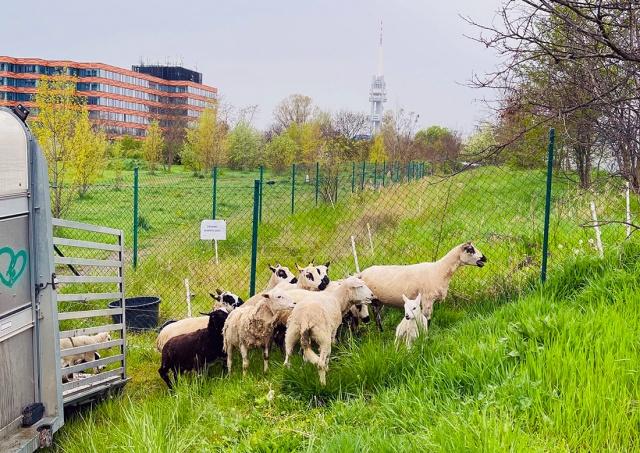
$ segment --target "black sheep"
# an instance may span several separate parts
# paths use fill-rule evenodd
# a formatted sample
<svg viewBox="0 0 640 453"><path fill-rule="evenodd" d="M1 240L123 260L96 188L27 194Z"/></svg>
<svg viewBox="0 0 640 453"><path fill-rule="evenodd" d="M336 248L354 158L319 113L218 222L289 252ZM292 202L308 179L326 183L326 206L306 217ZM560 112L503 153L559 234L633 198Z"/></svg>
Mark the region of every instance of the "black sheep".
<svg viewBox="0 0 640 453"><path fill-rule="evenodd" d="M172 384L168 376L168 371L173 369L173 381L175 382L178 374L184 371L196 370L199 372L216 359L226 359L226 354L223 350L223 341L222 330L228 315L227 310L220 309L207 313L201 313L210 317L207 328L184 334L174 337L167 341L162 350L162 357L161 366L158 372L171 390Z"/></svg>

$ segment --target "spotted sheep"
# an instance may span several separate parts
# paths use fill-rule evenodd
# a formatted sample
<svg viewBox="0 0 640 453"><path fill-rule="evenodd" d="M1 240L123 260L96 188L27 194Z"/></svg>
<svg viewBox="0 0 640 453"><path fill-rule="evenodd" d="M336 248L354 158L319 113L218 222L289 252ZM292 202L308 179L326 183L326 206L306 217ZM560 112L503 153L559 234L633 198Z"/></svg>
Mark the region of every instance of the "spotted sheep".
<svg viewBox="0 0 640 453"><path fill-rule="evenodd" d="M382 328L379 311L382 305L401 309L404 305L403 294L410 298L415 299L420 292L422 299L422 311L430 323L432 306L434 302L444 300L447 295L450 281L457 269L465 265L483 267L487 261L486 257L468 241L451 249L447 254L437 261L408 265L379 265L370 267L357 274L370 287L374 294L372 305L377 326L381 332Z"/></svg>
<svg viewBox="0 0 640 453"><path fill-rule="evenodd" d="M187 318L181 320L168 322L164 324L160 331L156 340L156 349L161 352L164 346L170 338L184 334L207 328L209 321L209 315ZM228 291L223 291L216 289L216 294L209 294L216 301L211 311L223 308L229 312L243 305L244 301L237 295Z"/></svg>

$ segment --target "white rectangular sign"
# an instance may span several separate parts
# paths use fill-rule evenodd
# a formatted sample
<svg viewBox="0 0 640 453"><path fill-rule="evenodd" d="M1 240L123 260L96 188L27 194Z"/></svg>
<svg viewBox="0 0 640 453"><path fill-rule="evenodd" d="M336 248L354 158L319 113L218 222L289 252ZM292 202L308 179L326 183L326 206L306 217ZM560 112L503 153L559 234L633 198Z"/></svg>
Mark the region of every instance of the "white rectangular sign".
<svg viewBox="0 0 640 453"><path fill-rule="evenodd" d="M226 240L226 220L203 220L201 223L200 239L205 240Z"/></svg>

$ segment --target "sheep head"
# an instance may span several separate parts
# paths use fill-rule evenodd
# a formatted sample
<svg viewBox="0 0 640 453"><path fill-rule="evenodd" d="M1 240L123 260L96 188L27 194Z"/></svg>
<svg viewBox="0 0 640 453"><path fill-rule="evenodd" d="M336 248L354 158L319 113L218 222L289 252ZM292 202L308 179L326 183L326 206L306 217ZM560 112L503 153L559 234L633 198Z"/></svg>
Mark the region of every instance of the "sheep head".
<svg viewBox="0 0 640 453"><path fill-rule="evenodd" d="M422 314L421 311L421 295L419 292L415 299L409 299L405 294L401 294L404 301L404 315L405 319L409 320L414 319L418 316Z"/></svg>
<svg viewBox="0 0 640 453"><path fill-rule="evenodd" d="M299 278L298 278L300 286L305 289L321 291L327 288L330 282L328 275L328 268L331 262L327 262L323 265L319 265L315 266L310 264L310 265L304 268L300 268L296 262L296 267L299 273Z"/></svg>
<svg viewBox="0 0 640 453"><path fill-rule="evenodd" d="M460 254L460 259L463 264L469 265L473 265L478 267L482 267L486 264L487 260L485 256L476 248L473 245L471 241L463 243L459 246Z"/></svg>

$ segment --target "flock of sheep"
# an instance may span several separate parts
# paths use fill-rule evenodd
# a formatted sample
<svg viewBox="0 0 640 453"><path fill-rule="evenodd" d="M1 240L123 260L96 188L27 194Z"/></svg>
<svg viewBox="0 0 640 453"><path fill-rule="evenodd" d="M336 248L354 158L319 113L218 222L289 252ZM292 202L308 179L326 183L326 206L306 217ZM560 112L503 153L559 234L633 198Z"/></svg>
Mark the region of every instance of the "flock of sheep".
<svg viewBox="0 0 640 453"><path fill-rule="evenodd" d="M326 375L332 346L335 342L338 329L345 322L368 322L368 305L372 306L377 327L382 330L379 311L382 306L404 308L405 314L396 330L396 347L404 343L409 349L412 343L428 329L434 302L446 298L450 281L457 269L464 265L483 267L487 260L469 241L455 247L439 260L411 265L382 265L370 267L355 275L340 281L330 281L328 274L329 262L322 265L310 264L303 268L297 266L298 276L279 264L270 267L272 275L266 288L246 301L232 293L220 291L211 295L216 301L212 311L201 316L167 323L161 328L155 344L162 356L159 374L171 390L173 384L168 373L172 370L174 382L180 372L192 370L202 371L215 360L223 360L229 374L232 370L233 353L236 348L241 353L243 374L248 370L248 350L259 348L263 349L264 373L268 370L269 352L273 343L278 344L285 353L284 365L290 367L290 358L296 344L300 345L304 359L317 367L321 384L326 386ZM91 336L81 336L61 340L61 349L109 340L108 333ZM93 352L63 357L62 368L99 358Z"/></svg>
<svg viewBox="0 0 640 453"><path fill-rule="evenodd" d="M396 329L396 347L403 342L408 348L416 338L427 330L435 301L443 300L447 294L450 281L457 269L464 265L483 267L487 260L469 241L453 248L438 261L407 265L388 265L372 266L355 275L340 281L330 281L328 274L329 263L298 268L298 276L282 265L269 266L272 274L267 287L246 301L231 293L218 290L214 298L216 302L211 312L198 317L167 323L158 334L156 345L162 356L159 374L171 390L172 384L168 371L172 371L174 382L180 372L192 370L201 371L215 360L223 360L230 375L232 370L233 352L238 349L242 357L243 374L248 370L248 350L259 348L263 349L264 373L268 370L269 351L274 342L285 348L285 364L288 368L295 345L300 345L304 359L317 367L321 384L325 385L330 354L339 327L349 317L355 322L368 319L368 305L372 306L377 326L382 331L379 311L382 306L404 308L406 314Z"/></svg>

